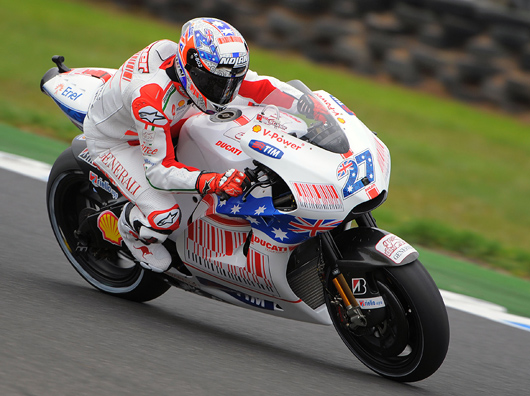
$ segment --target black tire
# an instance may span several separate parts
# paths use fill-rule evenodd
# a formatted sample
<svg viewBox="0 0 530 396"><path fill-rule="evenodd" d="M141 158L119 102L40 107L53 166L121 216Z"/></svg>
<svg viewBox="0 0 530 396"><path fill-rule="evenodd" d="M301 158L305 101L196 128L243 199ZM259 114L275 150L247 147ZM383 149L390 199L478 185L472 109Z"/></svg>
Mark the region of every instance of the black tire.
<svg viewBox="0 0 530 396"><path fill-rule="evenodd" d="M410 264L397 267L386 267L376 270L370 274L370 282L377 287L385 303L385 307L369 311L363 310L368 316L369 326L352 330L345 325L345 313L338 294L333 285L329 270L327 276L325 297L328 310L333 323L341 338L355 356L370 369L382 376L400 382L411 382L423 380L433 374L444 361L449 346L449 325L446 309L438 289L431 277L421 263L417 260ZM371 323L370 312L374 315L382 315L375 323ZM351 284L351 275L344 271L347 281Z"/></svg>
<svg viewBox="0 0 530 396"><path fill-rule="evenodd" d="M117 249L102 257L101 252L89 245L87 250L76 249L78 242L75 233L79 226L80 212L86 208L99 209L102 204L100 197L94 190L86 175L80 171L69 148L59 158L52 169L47 187L47 205L50 222L55 236L62 250L71 264L86 281L96 288L106 293L114 295L130 300L140 302L152 300L164 294L170 287L160 276L144 269L132 260L125 250L121 251Z"/></svg>

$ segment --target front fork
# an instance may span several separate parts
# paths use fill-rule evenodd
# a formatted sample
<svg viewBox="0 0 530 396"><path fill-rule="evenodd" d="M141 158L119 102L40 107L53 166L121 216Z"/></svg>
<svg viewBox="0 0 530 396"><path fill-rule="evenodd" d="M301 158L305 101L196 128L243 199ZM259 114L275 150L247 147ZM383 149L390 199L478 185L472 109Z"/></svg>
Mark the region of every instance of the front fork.
<svg viewBox="0 0 530 396"><path fill-rule="evenodd" d="M367 320L359 304L345 278L341 272L336 261L342 259L342 255L330 233L326 233L321 235L322 247L332 263L331 273L332 281L344 304L349 321L348 326L359 327L367 327Z"/></svg>
<svg viewBox="0 0 530 396"><path fill-rule="evenodd" d="M361 326L366 328L367 324L366 316L362 313L362 309L354 296L349 286L339 268L335 264L335 268L331 269L332 281L334 285L341 297L346 309L346 313L349 319L349 323L355 327Z"/></svg>

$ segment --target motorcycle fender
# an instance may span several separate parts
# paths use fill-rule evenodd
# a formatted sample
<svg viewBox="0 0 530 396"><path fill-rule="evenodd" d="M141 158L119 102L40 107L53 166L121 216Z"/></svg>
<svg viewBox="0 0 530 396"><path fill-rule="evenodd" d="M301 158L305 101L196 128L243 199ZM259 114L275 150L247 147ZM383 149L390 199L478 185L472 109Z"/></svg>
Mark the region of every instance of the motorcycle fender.
<svg viewBox="0 0 530 396"><path fill-rule="evenodd" d="M402 239L395 235L386 231L377 228L369 227L359 227L347 230L337 236L335 241L342 255L342 259L337 261L338 267L350 267L353 269L360 269L381 266L399 266L409 264L416 260L420 255L412 246Z"/></svg>

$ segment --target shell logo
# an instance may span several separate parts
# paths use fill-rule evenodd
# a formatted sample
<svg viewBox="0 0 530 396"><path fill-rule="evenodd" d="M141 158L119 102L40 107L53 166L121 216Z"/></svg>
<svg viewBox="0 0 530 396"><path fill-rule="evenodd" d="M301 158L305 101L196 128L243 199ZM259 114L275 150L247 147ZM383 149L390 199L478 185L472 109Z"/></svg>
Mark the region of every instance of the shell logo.
<svg viewBox="0 0 530 396"><path fill-rule="evenodd" d="M185 105L183 104L187 103L183 100L180 100L178 103L178 107L181 107Z"/></svg>
<svg viewBox="0 0 530 396"><path fill-rule="evenodd" d="M98 218L97 225L101 232L104 239L109 242L116 245L121 246L122 239L123 239L118 230L118 219L116 215L111 211L107 210L100 214Z"/></svg>
<svg viewBox="0 0 530 396"><path fill-rule="evenodd" d="M260 132L262 128L261 127L260 125L256 125L251 129L255 132Z"/></svg>
<svg viewBox="0 0 530 396"><path fill-rule="evenodd" d="M338 121L343 124L345 123L345 120L342 118L337 118Z"/></svg>

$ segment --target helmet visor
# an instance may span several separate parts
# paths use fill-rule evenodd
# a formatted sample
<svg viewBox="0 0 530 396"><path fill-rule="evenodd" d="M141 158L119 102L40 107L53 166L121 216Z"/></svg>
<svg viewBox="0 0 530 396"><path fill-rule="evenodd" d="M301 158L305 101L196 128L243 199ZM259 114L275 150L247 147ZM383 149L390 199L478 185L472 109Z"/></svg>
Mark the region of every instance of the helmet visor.
<svg viewBox="0 0 530 396"><path fill-rule="evenodd" d="M220 105L225 105L232 101L235 93L238 92L240 86L245 77L246 73L238 77L225 77L214 74L204 69L192 66L188 64L186 67L190 75L193 82L199 91L209 100Z"/></svg>

